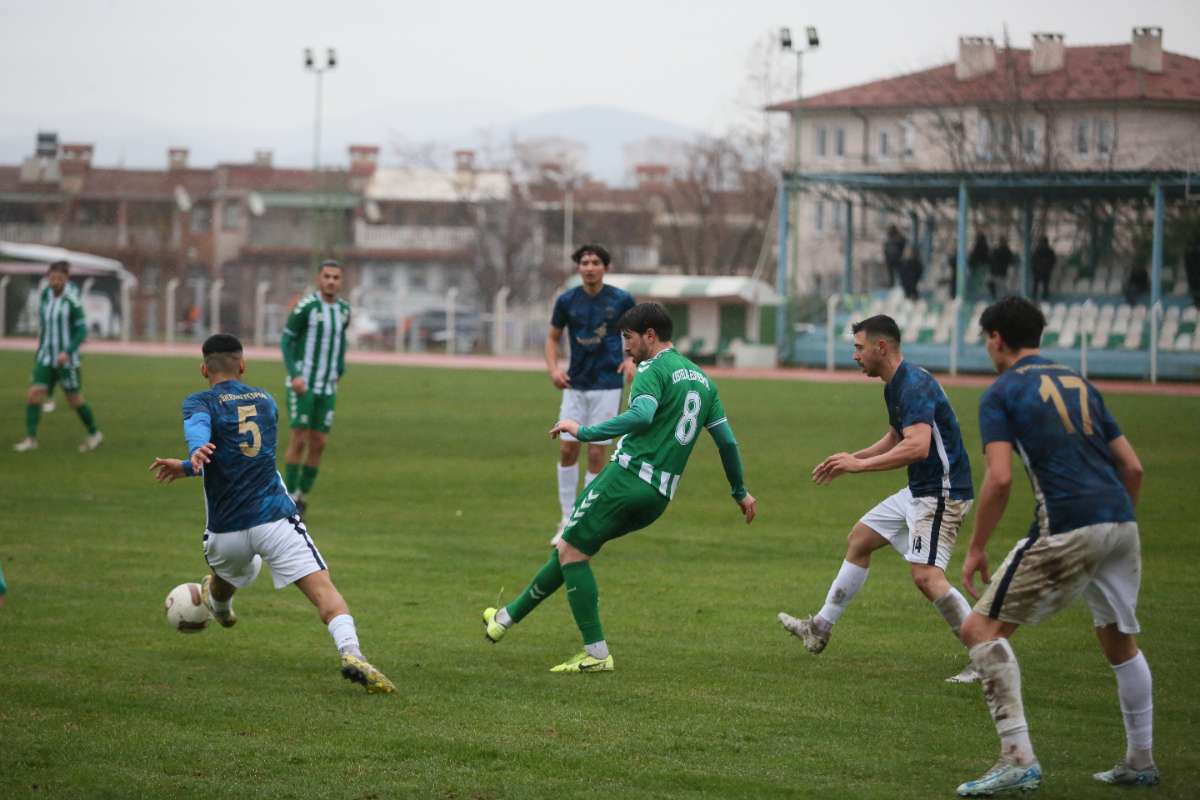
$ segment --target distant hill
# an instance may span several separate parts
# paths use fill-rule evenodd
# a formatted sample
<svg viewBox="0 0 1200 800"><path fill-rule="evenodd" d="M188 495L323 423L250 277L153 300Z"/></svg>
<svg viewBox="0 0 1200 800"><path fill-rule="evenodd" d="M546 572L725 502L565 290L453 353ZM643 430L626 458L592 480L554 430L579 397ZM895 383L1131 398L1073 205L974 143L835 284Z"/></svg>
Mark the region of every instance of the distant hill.
<svg viewBox="0 0 1200 800"><path fill-rule="evenodd" d="M395 163L397 142L430 142L446 153L460 147L478 147L485 137L498 145L512 139L559 137L577 141L586 147L584 169L594 177L617 184L625 179L625 145L649 139L691 141L701 132L676 123L620 108L589 106L549 111L531 116L514 118L499 108L409 107L396 105L324 120L322 161L327 164L346 164L349 143L376 143L382 147L382 163ZM203 167L222 161L248 161L256 148L272 149L276 165L303 167L311 164L312 128L308 125L268 128L253 124L173 125L120 112L64 111L52 119L31 119L10 109L0 112L0 164L16 164L32 153L37 130L57 131L62 142L94 142L96 165L159 168L166 165L166 149L171 146L189 147L191 164Z"/></svg>

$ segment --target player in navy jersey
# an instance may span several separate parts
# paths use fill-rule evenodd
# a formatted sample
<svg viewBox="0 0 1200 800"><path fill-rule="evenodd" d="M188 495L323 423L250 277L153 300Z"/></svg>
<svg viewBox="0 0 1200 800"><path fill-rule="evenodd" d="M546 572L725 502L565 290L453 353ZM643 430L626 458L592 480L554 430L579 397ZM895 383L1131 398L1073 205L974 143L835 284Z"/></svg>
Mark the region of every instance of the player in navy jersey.
<svg viewBox="0 0 1200 800"><path fill-rule="evenodd" d="M394 685L362 656L354 622L344 600L331 581L326 564L306 530L275 466L278 409L270 393L241 382L245 367L242 345L236 337L219 333L204 341L201 371L211 388L191 395L183 402L184 431L189 453L187 460L156 458L150 468L161 483L202 473L207 517L203 541L204 557L212 572L202 580L202 598L223 627L231 627L238 621L232 607L233 594L256 579L264 558L270 568L276 590L294 582L316 607L339 651L343 677L365 686L369 692L393 692Z"/></svg>
<svg viewBox="0 0 1200 800"><path fill-rule="evenodd" d="M1112 769L1093 775L1097 780L1112 784L1151 786L1160 780L1152 755L1152 680L1149 668L1135 641L1139 628L1136 612L1141 573L1140 542L1134 511L1144 473L1139 458L1107 409L1100 392L1073 370L1041 356L1039 346L1046 319L1036 305L1024 298L1010 297L987 308L980 318L989 356L1000 375L980 400L980 427L987 467L969 550L963 565L964 586L977 597L973 581L977 572L988 585L963 626L963 639L982 678L987 704L1001 741L1000 760L981 778L958 786L959 795L971 796L1037 788L1043 776L1030 742L1021 695L1020 669L1008 639L1021 624L1034 624L1083 596L1089 606L1100 645L1114 670L1127 738L1126 757ZM1037 503L1029 534L1015 545L992 577L984 548L1005 510L1011 485L1014 450L1024 463Z"/></svg>
<svg viewBox="0 0 1200 800"><path fill-rule="evenodd" d="M612 257L605 248L596 244L585 244L572 253L582 284L564 292L555 303L544 349L545 363L553 384L563 393L558 419L574 419L584 426L600 424L618 415L625 380L634 377L633 361L626 357L616 322L635 302L628 292L603 283ZM560 435L560 454L557 477L561 516L555 543L570 519L576 498L579 479L577 464L580 450L579 441L567 432ZM588 486L604 467L607 459L606 447L612 440L589 442L584 487ZM564 329L568 331L570 355L569 369L563 373L558 362L558 347Z"/></svg>
<svg viewBox="0 0 1200 800"><path fill-rule="evenodd" d="M891 544L909 563L914 584L937 609L957 637L970 608L962 594L944 577L959 527L971 507L973 491L969 462L954 411L940 385L927 371L904 360L900 345L901 332L893 318L878 314L853 325L855 359L867 376L883 379L889 426L881 440L859 452L831 454L812 471L816 483L825 485L844 473L890 470L907 466L908 485L876 506L859 520L849 535L845 559L819 613L802 619L780 612L778 620L814 654L824 651L833 627L867 579L872 552ZM977 678L969 667L948 680L969 683Z"/></svg>

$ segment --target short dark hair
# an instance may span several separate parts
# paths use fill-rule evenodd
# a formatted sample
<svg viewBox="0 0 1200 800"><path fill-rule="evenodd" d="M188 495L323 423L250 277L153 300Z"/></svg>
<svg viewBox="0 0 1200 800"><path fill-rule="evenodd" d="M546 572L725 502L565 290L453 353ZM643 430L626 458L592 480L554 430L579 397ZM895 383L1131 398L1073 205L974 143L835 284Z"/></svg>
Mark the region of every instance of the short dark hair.
<svg viewBox="0 0 1200 800"><path fill-rule="evenodd" d="M901 332L895 320L889 316L880 314L873 316L852 324L852 333L856 334L863 331L869 339L887 338L897 345L901 344Z"/></svg>
<svg viewBox="0 0 1200 800"><path fill-rule="evenodd" d="M70 266L69 262L65 260L58 260L49 264L47 272L60 272L65 275L69 275Z"/></svg>
<svg viewBox="0 0 1200 800"><path fill-rule="evenodd" d="M1018 296L1010 296L987 307L980 317L980 326L987 335L997 332L1007 347L1017 350L1039 347L1046 322L1044 314L1036 304L1026 298Z"/></svg>
<svg viewBox="0 0 1200 800"><path fill-rule="evenodd" d="M317 271L320 271L327 267L334 268L341 270L343 265L336 259L326 259L321 261Z"/></svg>
<svg viewBox="0 0 1200 800"><path fill-rule="evenodd" d="M222 374L236 373L244 352L243 345L236 336L221 333L209 336L203 344L202 349L205 364L211 372Z"/></svg>
<svg viewBox="0 0 1200 800"><path fill-rule="evenodd" d="M647 330L654 329L659 340L671 342L673 331L673 322L667 310L660 304L653 302L644 302L636 305L626 311L617 322L618 330L625 330L644 335Z"/></svg>
<svg viewBox="0 0 1200 800"><path fill-rule="evenodd" d="M579 264L584 256L590 254L597 256L606 268L611 264L611 256L608 250L601 245L592 243L582 245L573 252L571 258L575 264Z"/></svg>

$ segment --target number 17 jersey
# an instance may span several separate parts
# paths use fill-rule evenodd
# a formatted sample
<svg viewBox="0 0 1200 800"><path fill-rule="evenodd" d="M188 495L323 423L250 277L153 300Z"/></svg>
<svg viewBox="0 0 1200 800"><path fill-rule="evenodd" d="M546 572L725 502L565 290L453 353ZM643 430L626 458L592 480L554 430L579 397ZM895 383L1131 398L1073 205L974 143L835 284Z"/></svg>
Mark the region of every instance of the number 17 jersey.
<svg viewBox="0 0 1200 800"><path fill-rule="evenodd" d="M1024 464L1037 502L1031 535L1051 535L1101 523L1135 521L1131 500L1116 470L1109 443L1123 435L1097 390L1073 370L1036 354L1024 357L1006 371L986 391L980 401L980 432L984 447L996 441L1011 442Z"/></svg>
<svg viewBox="0 0 1200 800"><path fill-rule="evenodd" d="M670 347L638 365L630 393L630 405L641 396L650 397L657 405L651 425L647 430L622 436L611 460L651 485L661 495L669 499L673 497L701 429L711 429L727 422L715 383L696 365Z"/></svg>
<svg viewBox="0 0 1200 800"><path fill-rule="evenodd" d="M182 404L185 432L194 425L207 423L211 430L210 441L217 446L203 472L207 517L206 529L215 533L244 530L297 514L296 505L289 496L276 467L276 449L278 408L269 392L233 380L217 383L209 389L189 395Z"/></svg>

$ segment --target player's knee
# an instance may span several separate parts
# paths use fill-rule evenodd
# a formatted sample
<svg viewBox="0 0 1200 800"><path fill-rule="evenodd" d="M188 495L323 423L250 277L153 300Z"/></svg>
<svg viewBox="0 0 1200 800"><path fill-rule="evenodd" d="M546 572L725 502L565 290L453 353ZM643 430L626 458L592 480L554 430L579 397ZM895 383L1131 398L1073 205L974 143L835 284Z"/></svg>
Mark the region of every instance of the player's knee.
<svg viewBox="0 0 1200 800"><path fill-rule="evenodd" d="M560 565L564 565L588 560L590 557L564 540L561 539L555 543Z"/></svg>
<svg viewBox="0 0 1200 800"><path fill-rule="evenodd" d="M78 408L83 405L85 401L83 395L80 393L75 393L71 394L67 394L66 399L71 408Z"/></svg>
<svg viewBox="0 0 1200 800"><path fill-rule="evenodd" d="M38 385L36 386L31 386L27 393L27 404L39 404L43 402L48 395L46 387Z"/></svg>
<svg viewBox="0 0 1200 800"><path fill-rule="evenodd" d="M310 431L308 438L308 447L310 454L320 454L325 447L327 439L327 434L315 431Z"/></svg>
<svg viewBox="0 0 1200 800"><path fill-rule="evenodd" d="M976 612L972 611L963 623L960 630L960 639L968 649L996 637L988 624L989 619Z"/></svg>
<svg viewBox="0 0 1200 800"><path fill-rule="evenodd" d="M949 589L949 585L942 571L935 566L927 565L912 565L912 578L915 585L922 594L932 601L941 596Z"/></svg>
<svg viewBox="0 0 1200 800"><path fill-rule="evenodd" d="M563 441L560 445L560 465L565 467L577 465L580 447L578 442L569 442Z"/></svg>

